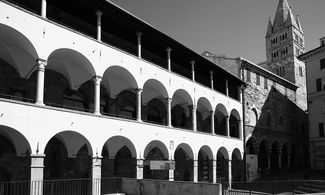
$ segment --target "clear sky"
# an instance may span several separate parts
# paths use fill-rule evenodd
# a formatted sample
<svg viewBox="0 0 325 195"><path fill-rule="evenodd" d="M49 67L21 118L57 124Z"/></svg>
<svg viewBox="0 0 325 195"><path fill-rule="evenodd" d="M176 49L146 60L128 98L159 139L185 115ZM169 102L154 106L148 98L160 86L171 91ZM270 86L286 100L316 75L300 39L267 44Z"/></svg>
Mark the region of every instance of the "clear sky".
<svg viewBox="0 0 325 195"><path fill-rule="evenodd" d="M118 5L176 40L200 54L206 50L216 54L224 54L228 57L242 57L256 63L265 61L265 37L269 16L273 22L277 6L279 0L109 0ZM325 37L325 0L287 0L295 16L298 14L305 35L306 51L308 51L319 46L319 38Z"/></svg>

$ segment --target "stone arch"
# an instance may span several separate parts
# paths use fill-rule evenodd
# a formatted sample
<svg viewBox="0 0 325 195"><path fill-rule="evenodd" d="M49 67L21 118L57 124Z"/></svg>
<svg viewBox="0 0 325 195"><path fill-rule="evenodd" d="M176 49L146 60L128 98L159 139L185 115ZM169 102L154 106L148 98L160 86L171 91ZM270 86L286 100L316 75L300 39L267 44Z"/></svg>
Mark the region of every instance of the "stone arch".
<svg viewBox="0 0 325 195"><path fill-rule="evenodd" d="M210 133L211 131L211 114L212 108L211 104L208 99L204 97L200 97L198 100L197 105L197 110L196 114L197 118L197 130L203 132Z"/></svg>
<svg viewBox="0 0 325 195"><path fill-rule="evenodd" d="M240 138L240 133L241 129L240 124L240 120L241 120L239 112L235 109L233 109L230 114L229 122L229 126L230 136L233 137Z"/></svg>
<svg viewBox="0 0 325 195"><path fill-rule="evenodd" d="M102 150L102 178L109 177L121 177L136 178L136 156L137 158L136 150L134 145L128 138L121 136L115 136L108 139L105 143Z"/></svg>
<svg viewBox="0 0 325 195"><path fill-rule="evenodd" d="M192 122L191 117L191 113L193 102L193 101L191 97L188 93L188 92L183 89L179 89L174 92L172 99L171 108L172 127L177 127L189 129L192 128L191 123Z"/></svg>
<svg viewBox="0 0 325 195"><path fill-rule="evenodd" d="M224 182L228 181L229 168L228 163L229 159L229 155L227 149L223 147L220 147L217 153L217 164L216 168L217 176L217 181L220 182Z"/></svg>
<svg viewBox="0 0 325 195"><path fill-rule="evenodd" d="M176 149L174 154L175 164L175 171L174 175L175 181L193 181L193 164L194 154L191 148L188 144L182 143L183 144L179 144Z"/></svg>
<svg viewBox="0 0 325 195"><path fill-rule="evenodd" d="M211 148L208 146L205 145L201 147L198 154L198 181L205 182L212 182L213 176L213 154Z"/></svg>
<svg viewBox="0 0 325 195"><path fill-rule="evenodd" d="M241 154L240 150L237 148L235 148L232 153L232 157L231 164L232 164L231 169L232 177L232 181L240 181L242 179L243 167L241 161L242 161Z"/></svg>
<svg viewBox="0 0 325 195"><path fill-rule="evenodd" d="M280 159L281 146L279 142L280 141L275 140L272 144L271 149L271 169L274 170L279 169L280 167L280 162L279 164L281 157Z"/></svg>
<svg viewBox="0 0 325 195"><path fill-rule="evenodd" d="M117 66L112 66L105 70L104 75L103 73L102 83L105 87L112 98L116 97L120 93L125 90L132 91L134 92L134 90L139 88L138 83L134 76L128 70L123 67L119 66L115 65Z"/></svg>
<svg viewBox="0 0 325 195"><path fill-rule="evenodd" d="M8 126L0 125L0 182L7 181L25 181L29 179L30 171L30 154L32 151L29 143L25 136L16 130Z"/></svg>
<svg viewBox="0 0 325 195"><path fill-rule="evenodd" d="M228 112L226 108L223 104L220 103L216 105L215 111L215 115L214 119L215 125L215 131L214 129L215 134L222 135L226 136L227 135L226 122L226 116L228 116Z"/></svg>
<svg viewBox="0 0 325 195"><path fill-rule="evenodd" d="M270 146L269 142L265 139L262 139L262 140L259 145L258 158L258 165L259 169L263 170L268 169L270 168L268 163L270 152Z"/></svg>
<svg viewBox="0 0 325 195"><path fill-rule="evenodd" d="M91 165L91 160L90 156L93 156L93 151L91 146L88 140L84 136L77 132L73 131L62 131L53 136L47 143L44 151L45 155L44 164L44 179L63 179L82 178L86 178L90 177L91 173L90 169ZM78 164L78 166L74 165Z"/></svg>
<svg viewBox="0 0 325 195"><path fill-rule="evenodd" d="M167 180L169 176L169 171L167 170L154 170L150 169L150 163L152 163L155 161L164 161L169 159L169 155L168 150L164 143L161 142L161 141L155 140L149 143L146 147L144 153L144 159L145 157L144 166L144 171L143 169L145 179L156 179Z"/></svg>
<svg viewBox="0 0 325 195"><path fill-rule="evenodd" d="M162 83L157 80L153 79L148 79L145 83L143 87L142 97L142 101L143 107L146 109L142 109L142 114L144 115L143 120L155 123L166 125L167 123L167 111L166 104L168 96L168 93L165 87Z"/></svg>
<svg viewBox="0 0 325 195"><path fill-rule="evenodd" d="M35 69L36 60L38 59L38 54L32 42L24 35L20 32L15 29L4 24L0 24L0 57L9 64L13 66L17 71L22 78L28 78Z"/></svg>
<svg viewBox="0 0 325 195"><path fill-rule="evenodd" d="M258 117L257 110L254 108L250 109L247 109L246 116L247 114L246 120L245 118L246 125L248 125L254 127L256 126L257 121Z"/></svg>
<svg viewBox="0 0 325 195"><path fill-rule="evenodd" d="M54 70L58 72L68 79L70 88L73 89L78 89L82 84L91 79L96 75L95 69L94 68L90 61L82 54L77 51L70 49L65 48L61 48L54 51L49 55L47 64L46 68Z"/></svg>
<svg viewBox="0 0 325 195"><path fill-rule="evenodd" d="M246 150L247 154L258 154L258 143L255 137L251 136L246 143Z"/></svg>

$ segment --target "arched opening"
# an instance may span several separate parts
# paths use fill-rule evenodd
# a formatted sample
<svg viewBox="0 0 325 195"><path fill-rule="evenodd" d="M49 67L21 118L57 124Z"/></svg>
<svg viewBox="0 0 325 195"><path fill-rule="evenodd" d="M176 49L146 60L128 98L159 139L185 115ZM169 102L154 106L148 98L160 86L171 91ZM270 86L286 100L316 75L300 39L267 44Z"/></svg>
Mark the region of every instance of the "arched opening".
<svg viewBox="0 0 325 195"><path fill-rule="evenodd" d="M175 151L174 155L175 163L174 180L177 181L193 181L193 153L190 147L186 144L180 144Z"/></svg>
<svg viewBox="0 0 325 195"><path fill-rule="evenodd" d="M280 151L281 151L280 146L280 144L276 141L272 144L271 155L271 168L272 170L276 170L279 169Z"/></svg>
<svg viewBox="0 0 325 195"><path fill-rule="evenodd" d="M255 138L253 137L251 137L246 143L246 153L249 154L258 154L258 144Z"/></svg>
<svg viewBox="0 0 325 195"><path fill-rule="evenodd" d="M210 133L211 133L211 114L212 108L210 102L204 97L200 97L197 103L197 114L196 112L197 120L197 130L201 132Z"/></svg>
<svg viewBox="0 0 325 195"><path fill-rule="evenodd" d="M193 105L192 100L190 96L185 90L181 89L178 89L174 94L172 100L172 108L171 112L172 118L172 126L175 127L187 129L191 129L192 127L191 123L192 123L191 111L192 103Z"/></svg>
<svg viewBox="0 0 325 195"><path fill-rule="evenodd" d="M205 146L201 148L198 155L198 181L201 182L212 182L213 180L212 173L213 175L213 161L211 149L206 146Z"/></svg>
<svg viewBox="0 0 325 195"><path fill-rule="evenodd" d="M293 145L291 146L290 161L290 166L291 168L295 168L296 166L296 152L295 145Z"/></svg>
<svg viewBox="0 0 325 195"><path fill-rule="evenodd" d="M153 123L165 125L167 124L167 111L166 104L168 96L167 90L166 89L163 85L163 84L156 80L152 79L149 79L144 85L142 95L142 101L143 107L142 111L143 117L144 115L143 120L148 122Z"/></svg>
<svg viewBox="0 0 325 195"><path fill-rule="evenodd" d="M53 136L48 142L45 148L44 171L44 180L65 179L87 178L91 177L91 171L92 163L91 159L92 151L89 142L81 135L75 132L71 131L64 131Z"/></svg>
<svg viewBox="0 0 325 195"><path fill-rule="evenodd" d="M268 165L268 153L269 153L268 149L268 145L266 141L267 140L263 140L260 144L259 146L258 159L258 166L259 170L264 170L269 168Z"/></svg>
<svg viewBox="0 0 325 195"><path fill-rule="evenodd" d="M215 112L215 119L214 117L215 125L215 131L214 129L215 134L219 135L223 135L225 136L227 135L226 122L227 111L224 105L220 104L219 103L216 107Z"/></svg>
<svg viewBox="0 0 325 195"><path fill-rule="evenodd" d="M217 175L217 182L219 183L223 182L227 182L229 178L228 176L229 172L229 168L228 163L229 159L227 151L225 148L220 148L217 153L217 165L216 169Z"/></svg>
<svg viewBox="0 0 325 195"><path fill-rule="evenodd" d="M0 97L19 101L30 102L34 102L36 95L37 66L35 66L36 60L38 57L36 50L31 42L23 34L16 30L10 27L0 23Z"/></svg>
<svg viewBox="0 0 325 195"><path fill-rule="evenodd" d="M48 58L48 62L46 68L45 74L44 95L44 101L46 105L51 106L88 112L93 112L94 108L94 83L93 79L96 74L94 69L92 65L87 58L80 53L76 51L69 49L58 49L51 53L51 54Z"/></svg>
<svg viewBox="0 0 325 195"><path fill-rule="evenodd" d="M239 124L240 120L240 116L239 114L236 110L232 110L231 115L230 113L229 124L230 137L240 138L240 122Z"/></svg>
<svg viewBox="0 0 325 195"><path fill-rule="evenodd" d="M114 136L107 140L107 141L103 147L102 152L103 159L102 160L102 169L101 167L102 174L102 178L115 177L119 177L136 178L136 155L135 148L131 141L125 137L119 136Z"/></svg>
<svg viewBox="0 0 325 195"><path fill-rule="evenodd" d="M110 66L105 72L103 76L102 83L108 91L111 96L107 97L110 106L104 114L105 115L110 115L125 118L132 119L136 119L136 112L137 108L136 101L137 103L136 89L138 89L138 85L137 82L131 73L126 69L120 66Z"/></svg>
<svg viewBox="0 0 325 195"><path fill-rule="evenodd" d="M231 165L232 171L231 170L232 176L232 181L237 181L237 182L242 180L243 178L243 164L241 160L241 155L239 150L237 149L235 149L232 154L232 167Z"/></svg>

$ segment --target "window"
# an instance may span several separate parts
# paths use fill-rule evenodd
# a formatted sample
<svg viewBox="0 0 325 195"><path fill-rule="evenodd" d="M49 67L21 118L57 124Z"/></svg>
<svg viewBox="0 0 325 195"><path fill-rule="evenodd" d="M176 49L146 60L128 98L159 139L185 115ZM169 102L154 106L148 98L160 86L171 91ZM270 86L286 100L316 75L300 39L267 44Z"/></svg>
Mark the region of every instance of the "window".
<svg viewBox="0 0 325 195"><path fill-rule="evenodd" d="M298 34L294 33L294 38L298 43Z"/></svg>
<svg viewBox="0 0 325 195"><path fill-rule="evenodd" d="M323 99L322 102L322 112L325 113L325 99Z"/></svg>
<svg viewBox="0 0 325 195"><path fill-rule="evenodd" d="M303 71L302 67L299 67L299 75L302 76L303 76Z"/></svg>
<svg viewBox="0 0 325 195"><path fill-rule="evenodd" d="M270 127L272 122L272 117L271 113L268 112L267 114L266 123L267 126Z"/></svg>
<svg viewBox="0 0 325 195"><path fill-rule="evenodd" d="M251 81L251 78L250 71L246 70L246 81L249 82Z"/></svg>
<svg viewBox="0 0 325 195"><path fill-rule="evenodd" d="M325 90L325 78L320 78L316 79L316 90L319 91Z"/></svg>
<svg viewBox="0 0 325 195"><path fill-rule="evenodd" d="M260 75L256 74L256 85L260 85Z"/></svg>
<svg viewBox="0 0 325 195"><path fill-rule="evenodd" d="M264 89L268 89L268 84L267 79L268 78L264 77Z"/></svg>
<svg viewBox="0 0 325 195"><path fill-rule="evenodd" d="M325 68L325 58L324 58L320 60L320 68L321 70Z"/></svg>
<svg viewBox="0 0 325 195"><path fill-rule="evenodd" d="M324 46L325 44L325 40L322 40L321 42L321 46Z"/></svg>
<svg viewBox="0 0 325 195"><path fill-rule="evenodd" d="M324 137L324 123L319 123L319 137Z"/></svg>
<svg viewBox="0 0 325 195"><path fill-rule="evenodd" d="M303 40L300 36L299 38L299 43L302 47L303 45Z"/></svg>
<svg viewBox="0 0 325 195"><path fill-rule="evenodd" d="M283 126L283 118L284 117L280 116L279 121L279 125Z"/></svg>
<svg viewBox="0 0 325 195"><path fill-rule="evenodd" d="M298 56L300 55L300 51L299 48L295 47L295 55Z"/></svg>

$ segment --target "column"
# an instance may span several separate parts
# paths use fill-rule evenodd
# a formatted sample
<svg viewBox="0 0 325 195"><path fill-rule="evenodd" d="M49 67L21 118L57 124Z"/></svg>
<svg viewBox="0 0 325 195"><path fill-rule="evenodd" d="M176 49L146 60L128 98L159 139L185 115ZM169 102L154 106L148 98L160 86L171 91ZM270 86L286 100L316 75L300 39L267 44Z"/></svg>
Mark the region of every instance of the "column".
<svg viewBox="0 0 325 195"><path fill-rule="evenodd" d="M229 185L229 189L233 188L232 187L232 160L229 160L228 163L228 179L229 177L228 181Z"/></svg>
<svg viewBox="0 0 325 195"><path fill-rule="evenodd" d="M30 187L30 195L42 195L43 193L43 176L44 162L45 154L32 154L30 155L31 159L31 173L30 182L31 180Z"/></svg>
<svg viewBox="0 0 325 195"><path fill-rule="evenodd" d="M270 170L271 166L271 151L269 150L265 151L267 152L267 160L268 164L267 165L267 169Z"/></svg>
<svg viewBox="0 0 325 195"><path fill-rule="evenodd" d="M46 0L42 0L41 5L41 16L45 18L46 18L47 4Z"/></svg>
<svg viewBox="0 0 325 195"><path fill-rule="evenodd" d="M213 70L211 70L210 73L210 79L211 85L211 89L214 89L214 85L213 76Z"/></svg>
<svg viewBox="0 0 325 195"><path fill-rule="evenodd" d="M138 57L141 58L141 39L142 33L140 32L138 32L136 33L137 37L138 51Z"/></svg>
<svg viewBox="0 0 325 195"><path fill-rule="evenodd" d="M238 87L238 91L239 97L238 97L240 102L242 103L242 94L243 96L242 92L243 86L242 84L241 87Z"/></svg>
<svg viewBox="0 0 325 195"><path fill-rule="evenodd" d="M97 40L100 41L101 41L101 17L103 13L104 12L99 11L96 11L97 19Z"/></svg>
<svg viewBox="0 0 325 195"><path fill-rule="evenodd" d="M199 160L195 159L193 161L193 180L194 182L198 182L198 161Z"/></svg>
<svg viewBox="0 0 325 195"><path fill-rule="evenodd" d="M213 183L217 183L217 160L215 159L213 159Z"/></svg>
<svg viewBox="0 0 325 195"><path fill-rule="evenodd" d="M230 136L230 132L229 123L229 119L230 117L229 116L225 116L226 122L226 134L229 138Z"/></svg>
<svg viewBox="0 0 325 195"><path fill-rule="evenodd" d="M214 132L215 126L214 119L215 115L215 111L211 111L211 132L214 136L215 134L215 130Z"/></svg>
<svg viewBox="0 0 325 195"><path fill-rule="evenodd" d="M168 71L171 71L171 53L172 49L168 47L166 50L167 52L167 59Z"/></svg>
<svg viewBox="0 0 325 195"><path fill-rule="evenodd" d="M40 59L37 59L38 70L37 71L37 83L36 100L36 104L40 105L44 105L44 78L45 68L47 64L47 61L39 58Z"/></svg>
<svg viewBox="0 0 325 195"><path fill-rule="evenodd" d="M281 168L281 160L282 152L279 152L278 155L278 168Z"/></svg>
<svg viewBox="0 0 325 195"><path fill-rule="evenodd" d="M226 96L229 96L229 89L228 84L228 80L226 78L225 82L226 90Z"/></svg>
<svg viewBox="0 0 325 195"><path fill-rule="evenodd" d="M287 168L289 168L291 163L291 153L288 153L288 163L287 161L288 165L287 163ZM312 154L312 153L311 152L311 154ZM311 165L312 165L312 164L311 163ZM313 168L313 167L312 166L312 168Z"/></svg>
<svg viewBox="0 0 325 195"><path fill-rule="evenodd" d="M196 132L197 130L197 126L196 113L196 109L197 111L196 105L193 104L192 113L192 119L193 131Z"/></svg>
<svg viewBox="0 0 325 195"><path fill-rule="evenodd" d="M94 114L100 115L100 84L102 79L103 78L99 76L95 76L93 79L95 85L94 90Z"/></svg>
<svg viewBox="0 0 325 195"><path fill-rule="evenodd" d="M141 116L141 108L142 104L141 103L141 99L142 89L140 88L136 90L137 92L137 121L142 121Z"/></svg>
<svg viewBox="0 0 325 195"><path fill-rule="evenodd" d="M191 63L192 75L192 81L196 82L195 81L195 61L194 60L189 63Z"/></svg>
<svg viewBox="0 0 325 195"><path fill-rule="evenodd" d="M92 195L100 195L101 191L101 169L102 157L97 157L99 156L92 158Z"/></svg>
<svg viewBox="0 0 325 195"><path fill-rule="evenodd" d="M169 171L169 181L174 181L174 167L170 166ZM172 159L168 160L171 161L169 162L175 165L175 161Z"/></svg>
<svg viewBox="0 0 325 195"><path fill-rule="evenodd" d="M171 117L171 106L172 98L167 98L167 123L168 127L172 127L171 120L172 120Z"/></svg>
<svg viewBox="0 0 325 195"><path fill-rule="evenodd" d="M143 179L143 169L144 165L143 164L144 160L142 159L137 159L137 179Z"/></svg>

